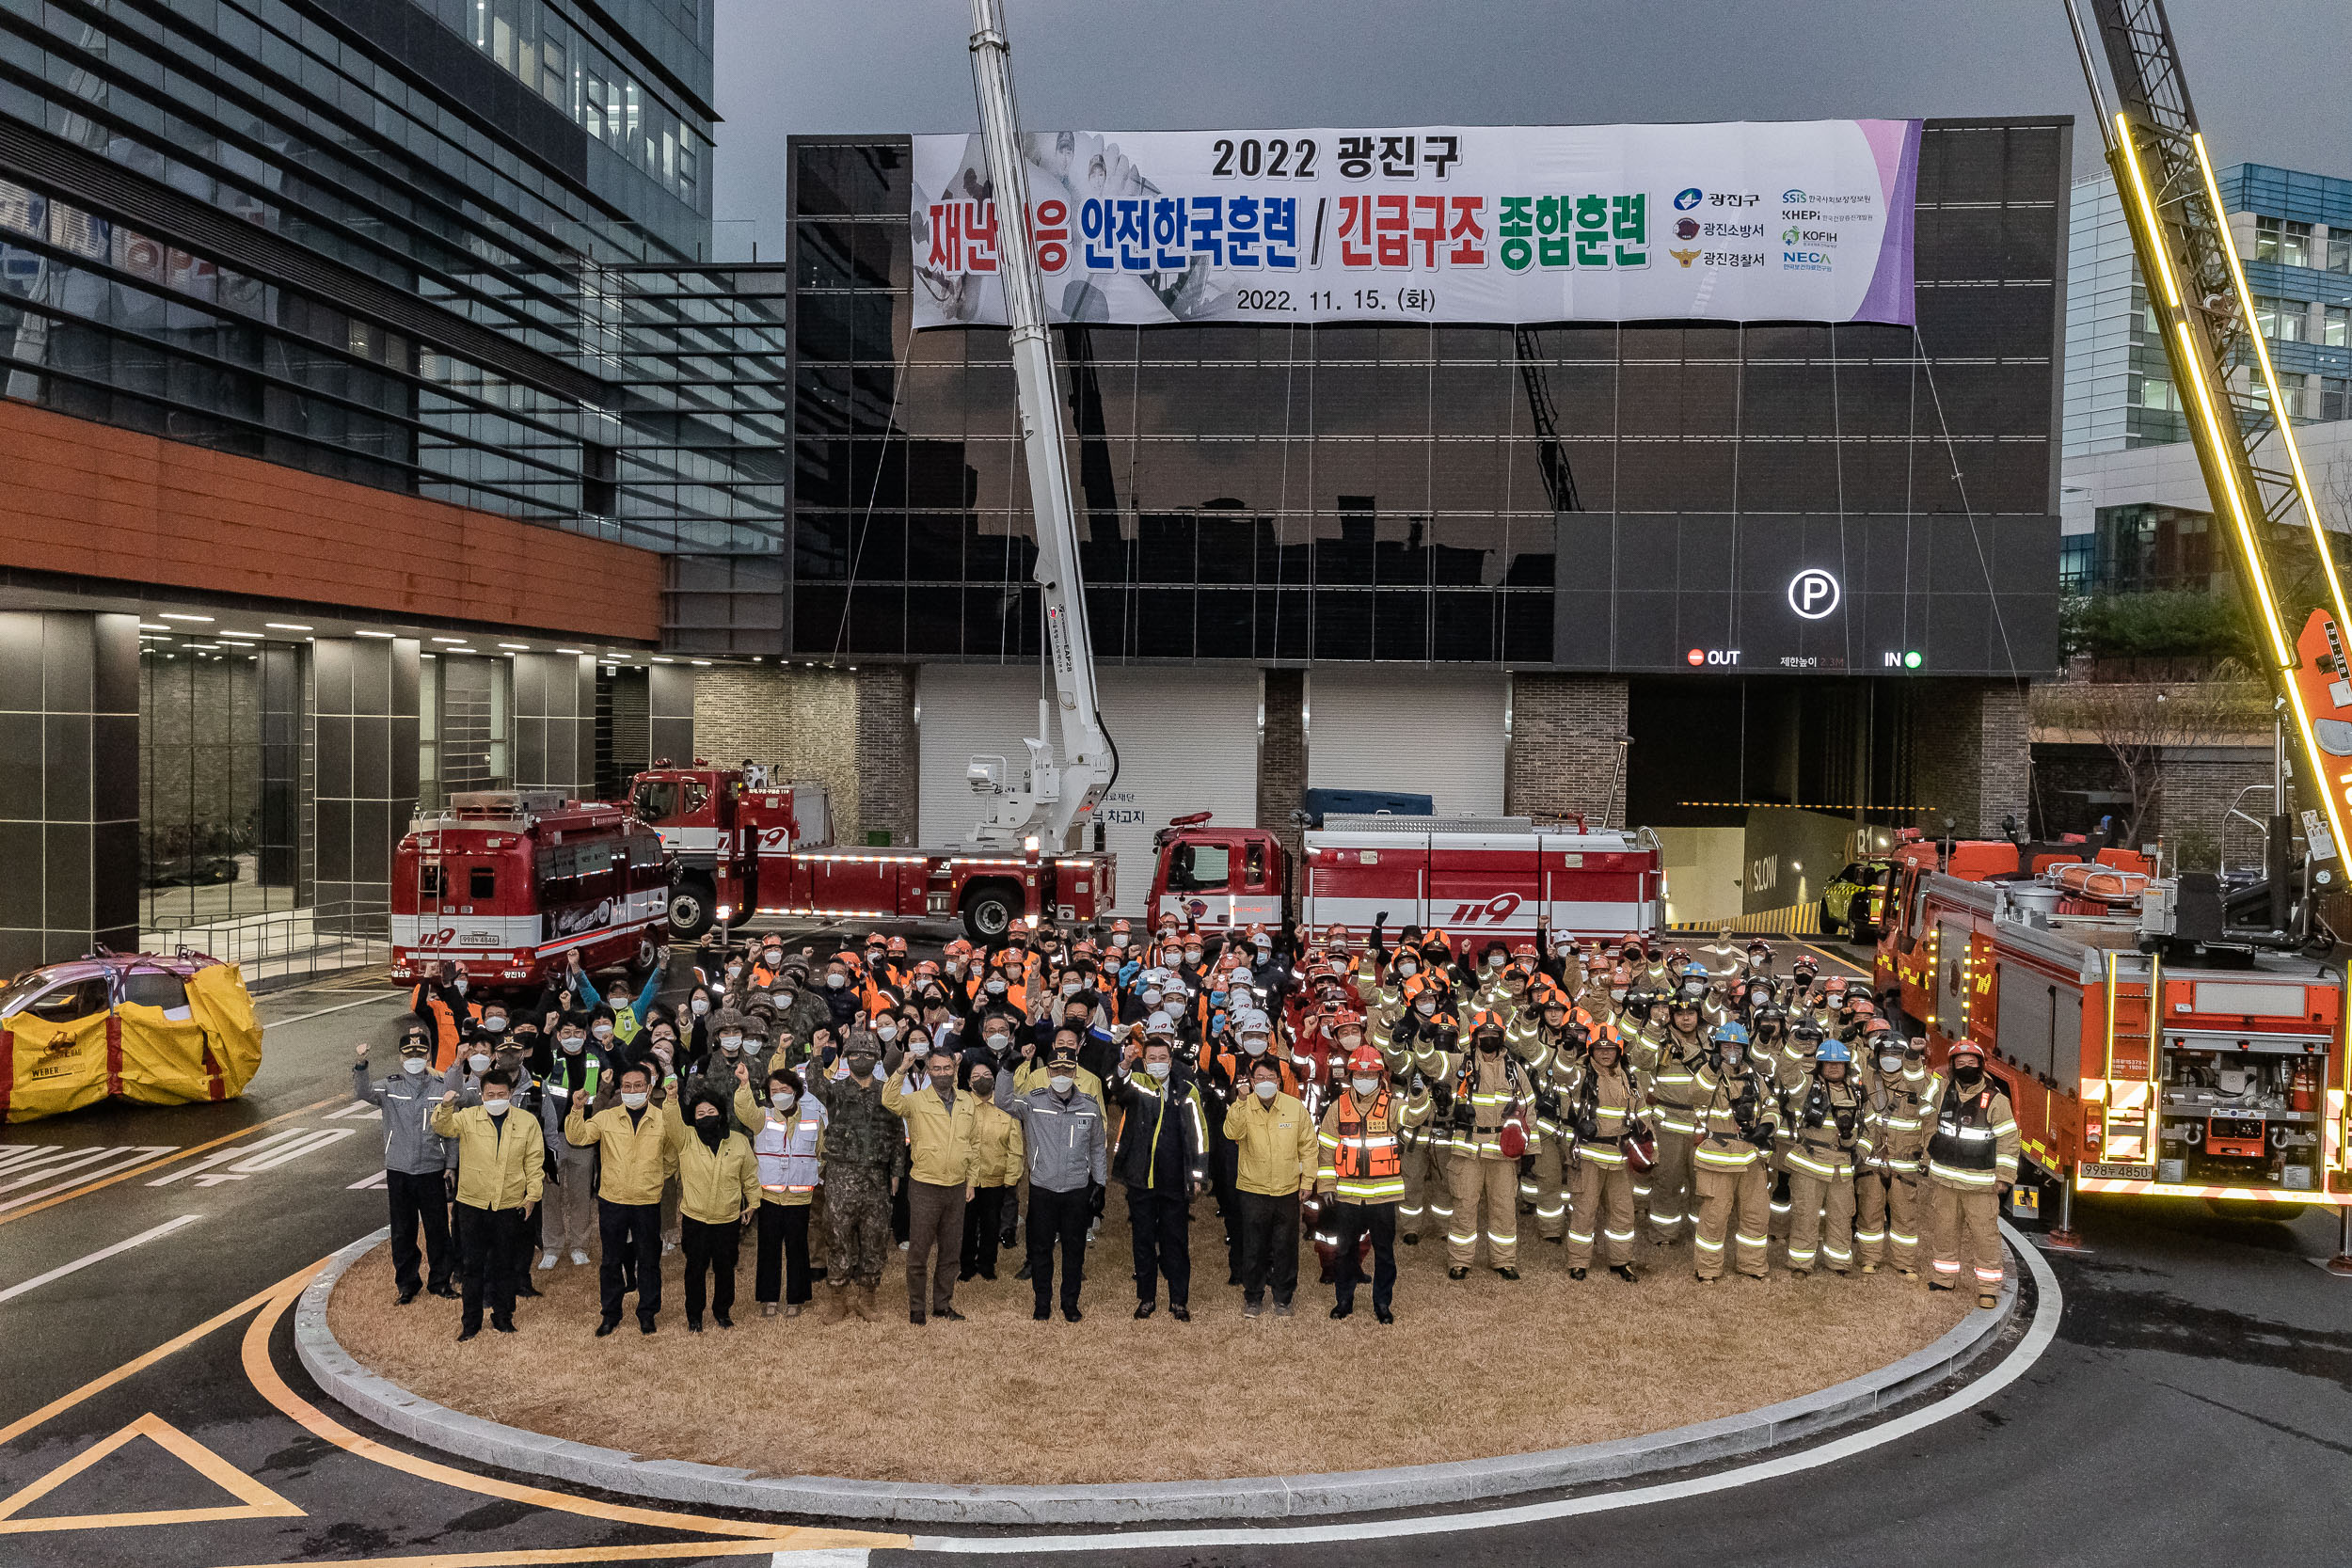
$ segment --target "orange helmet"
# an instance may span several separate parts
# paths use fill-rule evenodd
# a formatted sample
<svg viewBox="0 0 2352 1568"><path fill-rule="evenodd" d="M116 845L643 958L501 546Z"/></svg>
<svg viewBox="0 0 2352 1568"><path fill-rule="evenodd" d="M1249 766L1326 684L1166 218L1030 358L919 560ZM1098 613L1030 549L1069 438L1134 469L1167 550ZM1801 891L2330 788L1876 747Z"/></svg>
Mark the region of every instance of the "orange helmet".
<svg viewBox="0 0 2352 1568"><path fill-rule="evenodd" d="M1490 1009L1480 1007L1472 1010L1470 1022L1470 1031L1474 1035L1490 1029L1502 1033L1505 1027L1500 1017Z"/></svg>
<svg viewBox="0 0 2352 1568"><path fill-rule="evenodd" d="M1128 933L1131 929L1129 922L1123 918L1115 921L1111 928L1115 934L1121 934Z"/></svg>
<svg viewBox="0 0 2352 1568"><path fill-rule="evenodd" d="M1452 939L1442 930L1433 928L1423 934L1419 946L1425 948L1434 944L1442 949L1450 956L1454 950Z"/></svg>
<svg viewBox="0 0 2352 1568"><path fill-rule="evenodd" d="M959 958L973 951L972 944L963 938L957 938L946 943L943 950L943 956L950 958Z"/></svg>
<svg viewBox="0 0 2352 1568"><path fill-rule="evenodd" d="M1366 1021L1362 1013L1350 1009L1343 1009L1330 1017L1328 1027L1329 1033L1335 1038L1352 1030L1359 1032L1364 1029Z"/></svg>
<svg viewBox="0 0 2352 1568"><path fill-rule="evenodd" d="M887 953L894 957L905 957L909 950L907 940L903 936L895 935L889 938L887 944Z"/></svg>
<svg viewBox="0 0 2352 1568"><path fill-rule="evenodd" d="M1357 1047L1348 1053L1346 1060L1347 1069L1352 1073L1377 1073L1383 1071L1385 1066L1378 1052L1367 1043Z"/></svg>

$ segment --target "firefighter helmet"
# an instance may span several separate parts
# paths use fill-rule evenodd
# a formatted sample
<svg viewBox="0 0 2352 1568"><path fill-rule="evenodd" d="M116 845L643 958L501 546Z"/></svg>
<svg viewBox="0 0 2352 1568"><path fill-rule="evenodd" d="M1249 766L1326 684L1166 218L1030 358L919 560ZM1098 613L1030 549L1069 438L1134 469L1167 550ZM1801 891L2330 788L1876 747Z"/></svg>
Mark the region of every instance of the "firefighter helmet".
<svg viewBox="0 0 2352 1568"><path fill-rule="evenodd" d="M1745 1046L1748 1042L1748 1033L1744 1026L1735 1021L1727 1021L1715 1027L1711 1034L1712 1039L1718 1043L1738 1043Z"/></svg>
<svg viewBox="0 0 2352 1568"><path fill-rule="evenodd" d="M903 935L893 935L888 940L886 950L891 957L905 957L909 951L907 940Z"/></svg>
<svg viewBox="0 0 2352 1568"><path fill-rule="evenodd" d="M1954 1041L1947 1053L1947 1064L1964 1053L1975 1057L1981 1066L1985 1058L1984 1048L1973 1040L1964 1037Z"/></svg>
<svg viewBox="0 0 2352 1568"><path fill-rule="evenodd" d="M1836 1040L1823 1041L1815 1053L1816 1063L1850 1063L1851 1059L1851 1050L1844 1042Z"/></svg>
<svg viewBox="0 0 2352 1568"><path fill-rule="evenodd" d="M1155 1011L1144 1022L1143 1032L1147 1038L1161 1038L1174 1040L1178 1034L1173 1021L1167 1013Z"/></svg>
<svg viewBox="0 0 2352 1568"><path fill-rule="evenodd" d="M1351 1029L1360 1031L1364 1029L1367 1021L1362 1013L1353 1009L1343 1008L1330 1017L1328 1028L1334 1039Z"/></svg>
<svg viewBox="0 0 2352 1568"><path fill-rule="evenodd" d="M1882 1034L1889 1034L1893 1032L1893 1024L1884 1017L1873 1017L1865 1021L1861 1028L1862 1037L1867 1040Z"/></svg>
<svg viewBox="0 0 2352 1568"><path fill-rule="evenodd" d="M1470 1031L1474 1035L1491 1031L1499 1034L1504 1032L1504 1025L1499 1015L1486 1007L1473 1008L1470 1022Z"/></svg>
<svg viewBox="0 0 2352 1568"><path fill-rule="evenodd" d="M1385 1065L1378 1052L1368 1044L1357 1046L1346 1057L1346 1066L1350 1072L1376 1073L1384 1070Z"/></svg>

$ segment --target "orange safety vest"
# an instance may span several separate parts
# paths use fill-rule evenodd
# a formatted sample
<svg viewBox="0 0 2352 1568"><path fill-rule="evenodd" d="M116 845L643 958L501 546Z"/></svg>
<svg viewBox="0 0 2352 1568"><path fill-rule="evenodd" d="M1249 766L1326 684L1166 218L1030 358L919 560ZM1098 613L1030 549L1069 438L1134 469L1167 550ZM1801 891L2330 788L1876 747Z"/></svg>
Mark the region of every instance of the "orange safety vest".
<svg viewBox="0 0 2352 1568"><path fill-rule="evenodd" d="M1334 1165L1340 1197L1353 1202L1381 1202L1403 1198L1404 1187L1398 1129L1394 1124L1390 1093L1384 1088L1366 1119L1354 1115L1354 1096L1343 1093L1336 1108L1339 1141ZM1384 1133L1366 1131L1385 1124L1389 1130Z"/></svg>

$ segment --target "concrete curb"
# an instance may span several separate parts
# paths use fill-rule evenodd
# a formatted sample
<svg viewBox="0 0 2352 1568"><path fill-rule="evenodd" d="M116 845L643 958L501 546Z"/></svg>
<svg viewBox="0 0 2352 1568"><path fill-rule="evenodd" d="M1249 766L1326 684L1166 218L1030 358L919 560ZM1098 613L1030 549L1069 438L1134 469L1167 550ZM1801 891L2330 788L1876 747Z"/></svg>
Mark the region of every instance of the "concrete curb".
<svg viewBox="0 0 2352 1568"><path fill-rule="evenodd" d="M1614 1481L1749 1454L1854 1420L1894 1404L1967 1367L2007 1325L2018 1298L2014 1271L1996 1307L1974 1310L1937 1341L1889 1365L1810 1395L1715 1420L1620 1440L1489 1459L1375 1470L1108 1486L940 1486L809 1476L768 1477L748 1470L656 1459L506 1427L435 1404L361 1368L334 1338L326 1324L327 1301L345 1270L389 1235L382 1228L338 1252L295 1305L294 1334L301 1365L326 1393L369 1420L423 1445L481 1462L625 1495L729 1509L846 1519L977 1526L1028 1527L1208 1520L1256 1521L1456 1504Z"/></svg>

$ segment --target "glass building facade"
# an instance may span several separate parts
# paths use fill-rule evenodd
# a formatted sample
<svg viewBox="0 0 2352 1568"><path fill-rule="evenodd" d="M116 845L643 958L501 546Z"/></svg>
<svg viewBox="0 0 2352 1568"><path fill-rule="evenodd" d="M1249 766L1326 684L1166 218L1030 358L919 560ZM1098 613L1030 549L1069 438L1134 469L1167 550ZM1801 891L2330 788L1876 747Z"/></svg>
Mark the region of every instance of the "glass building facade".
<svg viewBox="0 0 2352 1568"><path fill-rule="evenodd" d="M2055 664L2057 374L2071 123L2046 120L1927 121L1917 191L1917 325L1631 323L1502 327L1392 325L1088 326L1058 328L1093 636L1100 657L1135 660L1388 661L1593 670L1686 669L1693 645L1803 671L1875 669L1884 650L1922 650L1943 673L2027 673ZM1007 341L1001 328L909 330L909 154L905 138L796 138L791 157L794 482L787 639L792 656L992 661L1033 657L1040 638L1031 521ZM1784 597L1793 570L1832 560L1850 603L1834 625L1791 624Z"/></svg>

